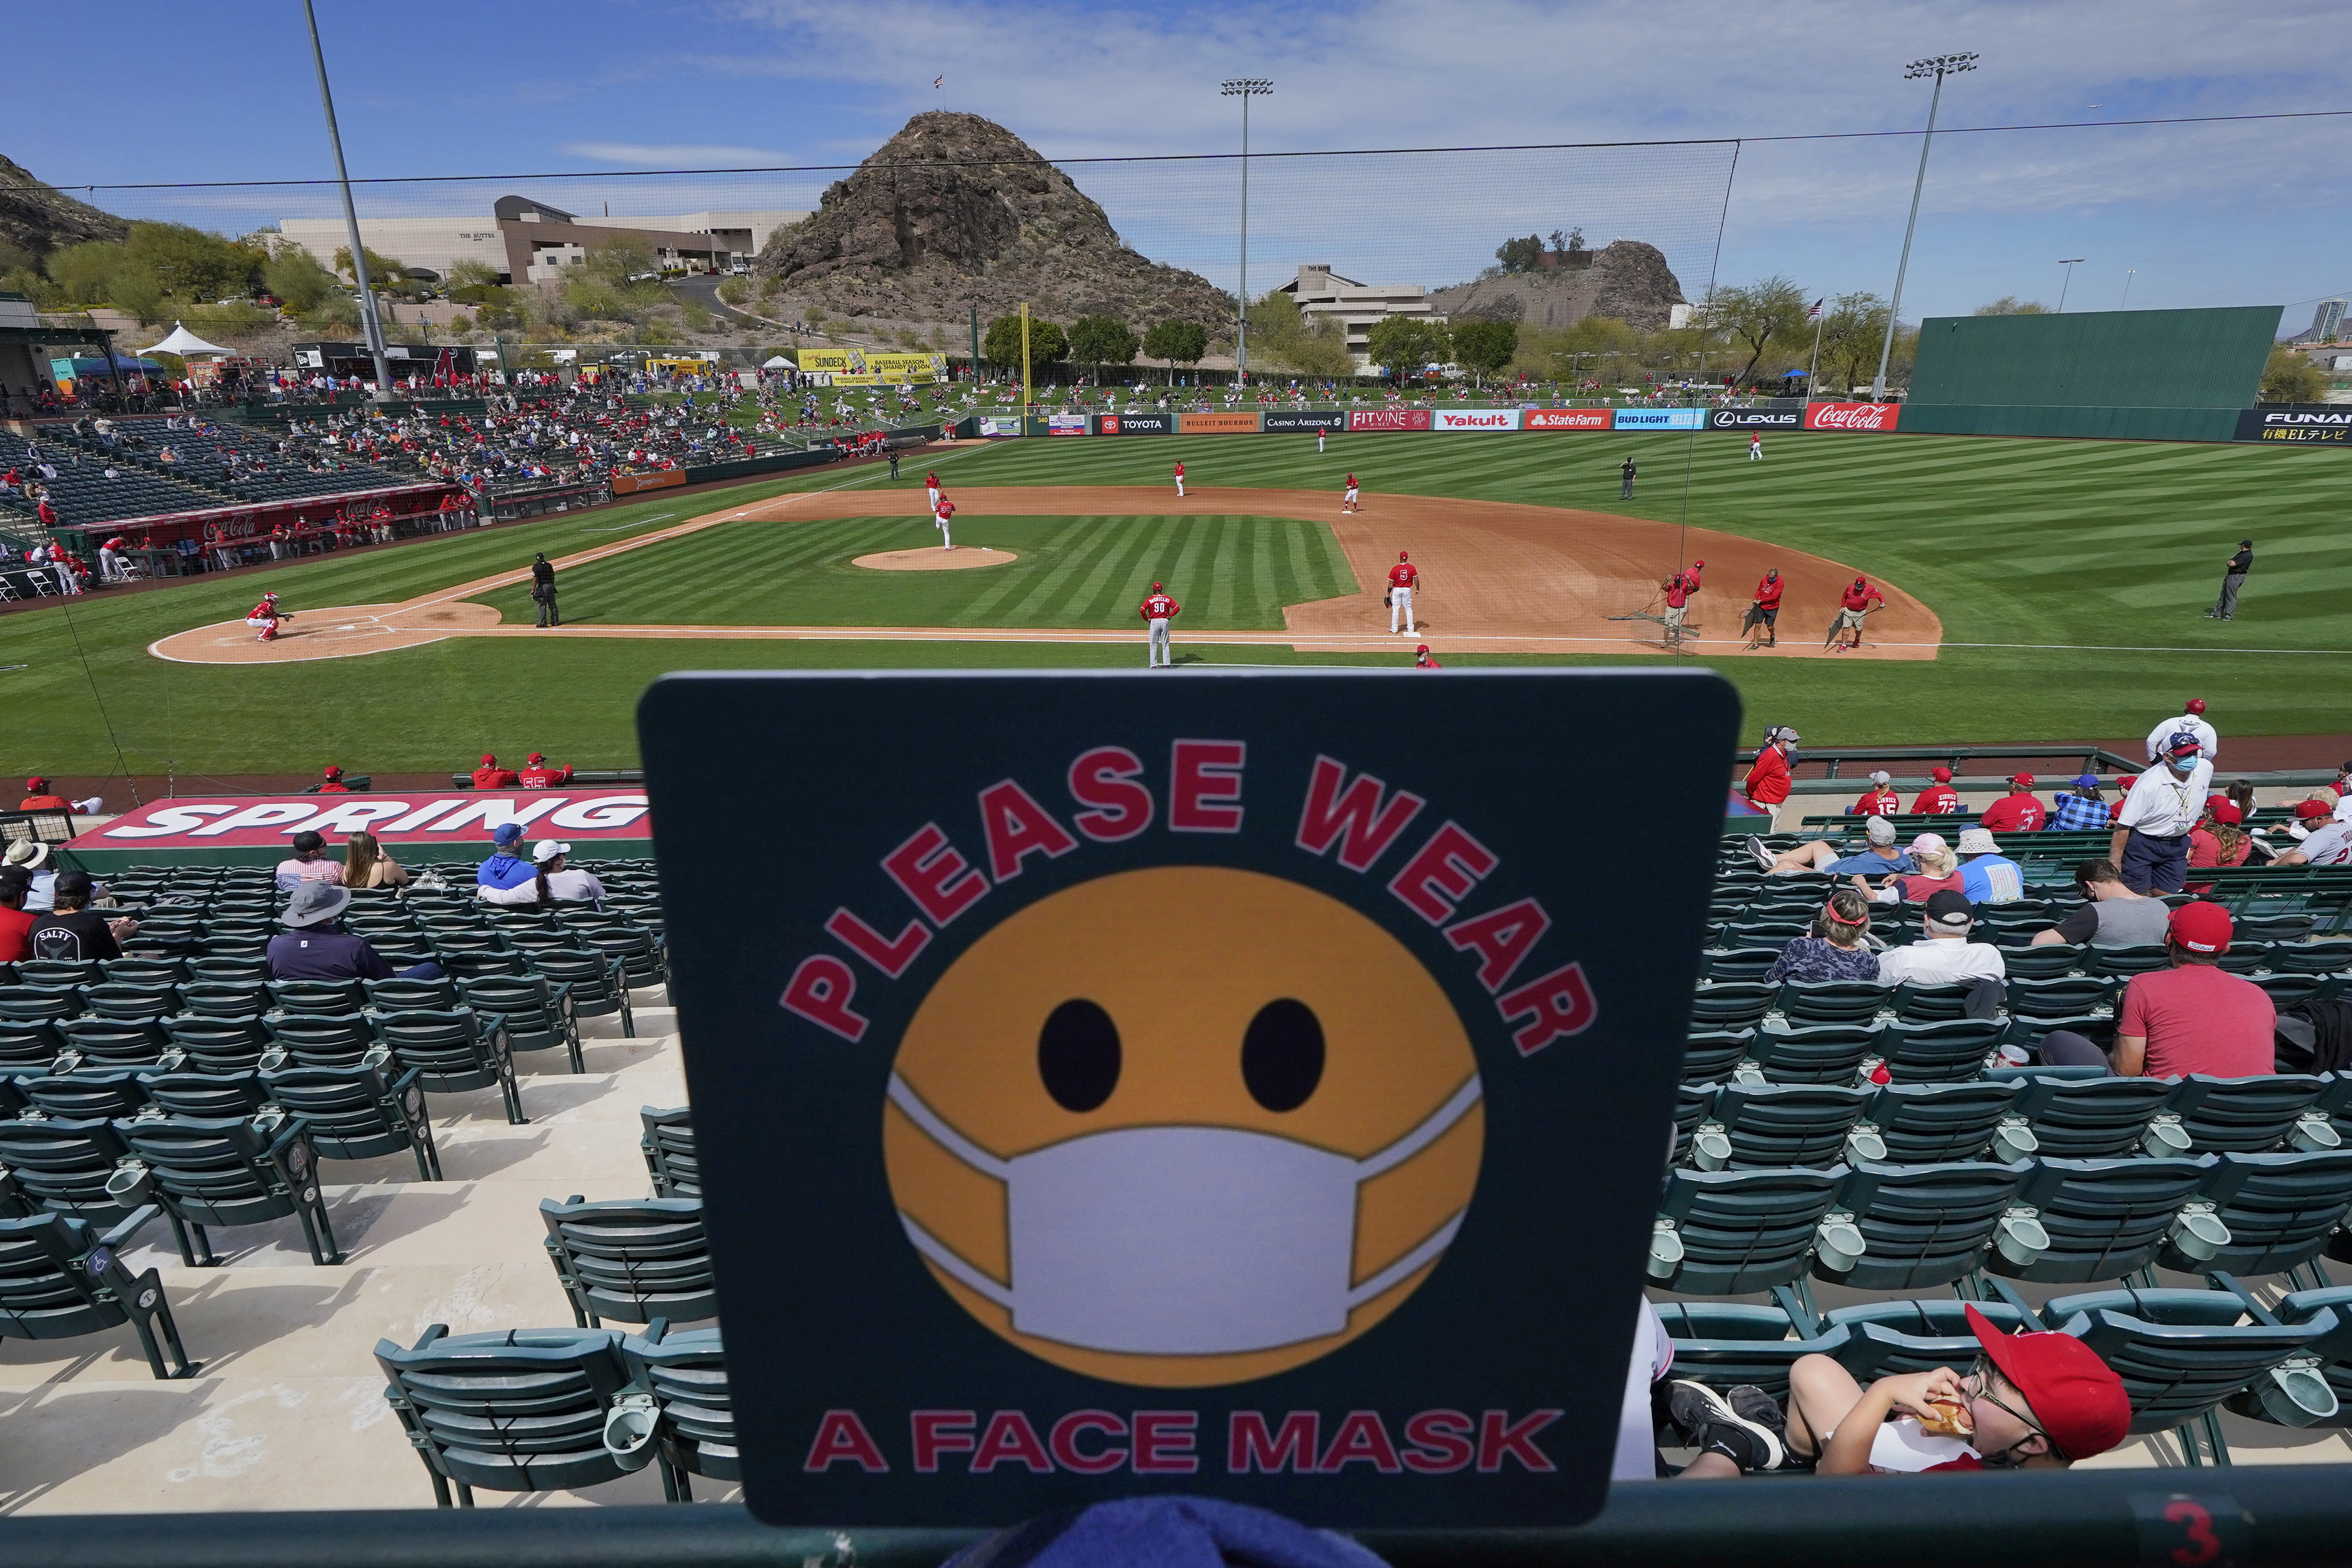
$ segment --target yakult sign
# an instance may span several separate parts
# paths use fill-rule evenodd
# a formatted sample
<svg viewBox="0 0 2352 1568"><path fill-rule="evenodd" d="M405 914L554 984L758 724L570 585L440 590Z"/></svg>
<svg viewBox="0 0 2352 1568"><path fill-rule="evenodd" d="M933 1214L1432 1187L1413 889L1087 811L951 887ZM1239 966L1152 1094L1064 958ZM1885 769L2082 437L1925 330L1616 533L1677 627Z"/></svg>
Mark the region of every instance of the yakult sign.
<svg viewBox="0 0 2352 1568"><path fill-rule="evenodd" d="M1433 427L1439 431L1514 431L1521 428L1522 411L1518 409L1441 408L1433 411Z"/></svg>
<svg viewBox="0 0 2352 1568"><path fill-rule="evenodd" d="M231 848L282 847L296 831L314 831L332 841L353 831L368 831L387 844L456 843L469 850L487 841L496 828L510 821L523 826L528 837L559 837L568 840L635 840L649 837L647 797L641 791L587 793L573 790L455 795L436 799L383 797L372 794L306 795L285 798L170 799L141 807L73 840L72 850L107 852Z"/></svg>
<svg viewBox="0 0 2352 1568"><path fill-rule="evenodd" d="M1893 432L1897 428L1900 404L1888 403L1817 402L1808 404L1804 413L1804 428L1811 430L1829 430Z"/></svg>

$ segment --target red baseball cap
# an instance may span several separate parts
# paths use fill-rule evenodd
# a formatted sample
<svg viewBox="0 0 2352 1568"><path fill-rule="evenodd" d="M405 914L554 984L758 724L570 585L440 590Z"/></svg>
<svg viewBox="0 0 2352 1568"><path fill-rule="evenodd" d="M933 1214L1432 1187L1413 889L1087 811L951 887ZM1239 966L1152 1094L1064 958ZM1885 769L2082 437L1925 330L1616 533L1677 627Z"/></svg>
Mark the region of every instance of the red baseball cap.
<svg viewBox="0 0 2352 1568"><path fill-rule="evenodd" d="M343 770L337 765L328 765L323 770L324 777L331 779L338 779L341 777Z"/></svg>
<svg viewBox="0 0 2352 1568"><path fill-rule="evenodd" d="M1938 783L1950 783L1955 776L1949 768L1938 766L1931 770L1932 780Z"/></svg>
<svg viewBox="0 0 2352 1568"><path fill-rule="evenodd" d="M1431 651L1429 645L1425 644L1419 644L1416 650L1417 653L1423 654L1427 653Z"/></svg>
<svg viewBox="0 0 2352 1568"><path fill-rule="evenodd" d="M1966 1320L1989 1359L2021 1395L2059 1456L2072 1463L2115 1448L2127 1435L2133 1415L2122 1380L2091 1348L2072 1334L2052 1331L2003 1334L1971 1303L1963 1310Z"/></svg>
<svg viewBox="0 0 2352 1568"><path fill-rule="evenodd" d="M1694 570L1704 569L1707 563L1703 559L1698 559L1694 561Z"/></svg>
<svg viewBox="0 0 2352 1568"><path fill-rule="evenodd" d="M535 764L544 761L543 754L533 752L527 757L527 763Z"/></svg>
<svg viewBox="0 0 2352 1568"><path fill-rule="evenodd" d="M2192 698L2188 700L2185 708L2185 713L2200 715L2206 711L2206 705L2201 698Z"/></svg>
<svg viewBox="0 0 2352 1568"><path fill-rule="evenodd" d="M2242 823L2242 812L2235 802L2223 799L2209 802L2209 813L2217 824L2236 825Z"/></svg>
<svg viewBox="0 0 2352 1568"><path fill-rule="evenodd" d="M49 779L36 775L26 779L26 787L28 791L37 793L46 789L49 784Z"/></svg>
<svg viewBox="0 0 2352 1568"><path fill-rule="evenodd" d="M2234 927L2229 913L2221 905L2206 901L2190 902L2172 911L2167 925L2171 937L2191 952L2210 954L2225 952L2231 945Z"/></svg>
<svg viewBox="0 0 2352 1568"><path fill-rule="evenodd" d="M497 760L493 754L485 753L481 756L480 762L483 766L494 765Z"/></svg>
<svg viewBox="0 0 2352 1568"><path fill-rule="evenodd" d="M2332 816L2335 808L2326 801L2306 800L2296 804L2294 811L2299 820L2311 821Z"/></svg>
<svg viewBox="0 0 2352 1568"><path fill-rule="evenodd" d="M2021 772L2011 777L2009 782L2014 785L2032 787L2036 783L2035 777L2030 773Z"/></svg>

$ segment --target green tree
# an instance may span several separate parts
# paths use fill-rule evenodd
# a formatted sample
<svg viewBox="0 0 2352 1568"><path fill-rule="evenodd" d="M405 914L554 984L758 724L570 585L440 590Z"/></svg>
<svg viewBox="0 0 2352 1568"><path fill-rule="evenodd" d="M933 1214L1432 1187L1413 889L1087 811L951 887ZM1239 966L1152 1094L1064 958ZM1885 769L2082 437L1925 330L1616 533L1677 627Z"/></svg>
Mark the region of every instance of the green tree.
<svg viewBox="0 0 2352 1568"><path fill-rule="evenodd" d="M1181 319L1165 319L1152 324L1144 334L1142 354L1176 365L1196 365L1206 353L1209 340L1206 328L1200 323Z"/></svg>
<svg viewBox="0 0 2352 1568"><path fill-rule="evenodd" d="M1302 329L1282 347L1281 359L1286 368L1300 375L1319 378L1352 375L1356 370L1355 359L1346 344L1344 329L1337 319L1328 316L1310 316Z"/></svg>
<svg viewBox="0 0 2352 1568"><path fill-rule="evenodd" d="M467 258L455 262L444 277L444 283L450 291L462 287L494 287L499 284L502 274L488 264L477 259Z"/></svg>
<svg viewBox="0 0 2352 1568"><path fill-rule="evenodd" d="M1503 271L1507 274L1531 271L1538 267L1544 247L1541 236L1531 235L1528 236L1507 239L1494 253Z"/></svg>
<svg viewBox="0 0 2352 1568"><path fill-rule="evenodd" d="M751 293L750 280L742 277L730 277L718 284L717 290L719 297L728 304L740 307L750 299Z"/></svg>
<svg viewBox="0 0 2352 1568"><path fill-rule="evenodd" d="M1136 333L1118 319L1105 315L1079 316L1068 331L1069 354L1076 362L1097 367L1131 365L1141 343Z"/></svg>
<svg viewBox="0 0 2352 1568"><path fill-rule="evenodd" d="M1017 372L1023 364L1022 319L1017 314L995 319L989 323L982 342L982 357L1001 369ZM1057 324L1036 318L1029 319L1029 358L1033 367L1055 363L1067 358L1070 350L1067 337Z"/></svg>
<svg viewBox="0 0 2352 1568"><path fill-rule="evenodd" d="M2327 388L2327 379L2305 356L2284 344L2273 345L2262 377L2258 397L2262 402L2286 403L2307 403L2322 402Z"/></svg>
<svg viewBox="0 0 2352 1568"><path fill-rule="evenodd" d="M712 329L712 318L709 309L698 298L687 297L680 303L680 316L687 329L697 333L707 333Z"/></svg>
<svg viewBox="0 0 2352 1568"><path fill-rule="evenodd" d="M1454 361L1475 374L1482 388L1484 375L1500 371L1513 360L1517 351L1518 329L1514 322L1475 319L1456 324L1452 329Z"/></svg>
<svg viewBox="0 0 2352 1568"><path fill-rule="evenodd" d="M1797 283L1783 276L1775 276L1750 286L1717 288L1695 314L1707 336L1727 339L1736 351L1745 351L1747 360L1736 379L1743 383L1752 373L1769 346L1778 340L1785 343L1803 335L1806 302Z"/></svg>
<svg viewBox="0 0 2352 1568"><path fill-rule="evenodd" d="M84 306L107 302L113 276L129 260L124 246L113 242L91 241L58 248L47 256L47 270L66 302Z"/></svg>
<svg viewBox="0 0 2352 1568"><path fill-rule="evenodd" d="M1409 377L1419 373L1426 364L1444 362L1450 356L1451 338L1445 327L1431 319L1414 316L1391 315L1374 324L1368 334L1368 354L1372 362L1385 367L1400 384Z"/></svg>
<svg viewBox="0 0 2352 1568"><path fill-rule="evenodd" d="M170 312L165 289L152 270L137 263L127 260L112 275L110 280L110 303L133 317L143 327L157 325Z"/></svg>
<svg viewBox="0 0 2352 1568"><path fill-rule="evenodd" d="M2053 313L2050 307L2039 301L2021 300L2012 294L1976 308L1972 314L1979 316L2032 315Z"/></svg>
<svg viewBox="0 0 2352 1568"><path fill-rule="evenodd" d="M405 264L396 258L381 256L369 248L363 247L365 262L369 271L371 287L380 287L401 279L405 274ZM350 246L339 246L333 254L332 267L337 274L356 280Z"/></svg>
<svg viewBox="0 0 2352 1568"><path fill-rule="evenodd" d="M263 286L288 308L298 312L309 312L338 289L335 277L304 246L289 244L264 267Z"/></svg>
<svg viewBox="0 0 2352 1568"><path fill-rule="evenodd" d="M184 225L140 221L131 224L124 248L129 258L147 268L165 293L185 300L208 302L222 298L247 296L260 285L268 256L257 248Z"/></svg>
<svg viewBox="0 0 2352 1568"><path fill-rule="evenodd" d="M1841 393L1874 379L1887 330L1888 303L1885 298L1866 290L1838 296L1822 322L1821 382L1831 390ZM1916 332L1897 330L1889 365L1890 380L1906 379L1916 350Z"/></svg>

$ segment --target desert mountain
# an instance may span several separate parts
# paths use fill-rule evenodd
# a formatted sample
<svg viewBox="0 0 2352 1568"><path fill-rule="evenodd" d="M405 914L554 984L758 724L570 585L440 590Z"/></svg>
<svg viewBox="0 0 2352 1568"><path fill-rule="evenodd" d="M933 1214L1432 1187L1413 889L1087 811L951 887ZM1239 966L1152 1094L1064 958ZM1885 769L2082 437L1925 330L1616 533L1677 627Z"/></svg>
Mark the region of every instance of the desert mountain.
<svg viewBox="0 0 2352 1568"><path fill-rule="evenodd" d="M976 305L984 320L1029 302L1033 314L1065 322L1083 314L1112 315L1137 328L1168 318L1218 323L1233 312L1227 298L1197 274L1153 263L1123 244L1102 208L1016 135L981 116L929 111L916 116L846 179L826 189L816 214L774 236L756 265L791 298L849 318L958 322Z"/></svg>
<svg viewBox="0 0 2352 1568"><path fill-rule="evenodd" d="M1519 273L1458 285L1434 292L1428 298L1433 308L1453 320L1490 319L1510 321L1538 329L1560 329L1590 316L1614 318L1643 330L1657 330L1668 326L1672 306L1687 302L1661 250L1644 242L1620 239L1592 253L1591 265L1576 270Z"/></svg>
<svg viewBox="0 0 2352 1568"><path fill-rule="evenodd" d="M26 251L41 256L59 246L94 240L121 241L128 235L127 221L51 189L13 161L0 155L0 239Z"/></svg>

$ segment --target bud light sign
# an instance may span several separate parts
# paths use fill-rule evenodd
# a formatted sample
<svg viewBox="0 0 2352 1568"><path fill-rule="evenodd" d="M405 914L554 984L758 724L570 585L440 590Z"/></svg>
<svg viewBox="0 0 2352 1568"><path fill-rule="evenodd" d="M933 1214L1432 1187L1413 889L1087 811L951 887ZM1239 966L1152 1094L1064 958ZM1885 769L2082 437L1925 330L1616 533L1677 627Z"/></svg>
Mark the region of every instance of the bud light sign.
<svg viewBox="0 0 2352 1568"><path fill-rule="evenodd" d="M1614 430L1694 430L1705 428L1706 411L1696 408L1652 409L1621 409L1614 410L1613 425Z"/></svg>
<svg viewBox="0 0 2352 1568"><path fill-rule="evenodd" d="M1896 429L1901 405L1894 403L1817 402L1807 404L1804 414L1804 428L1811 430L1828 430L1892 432Z"/></svg>

